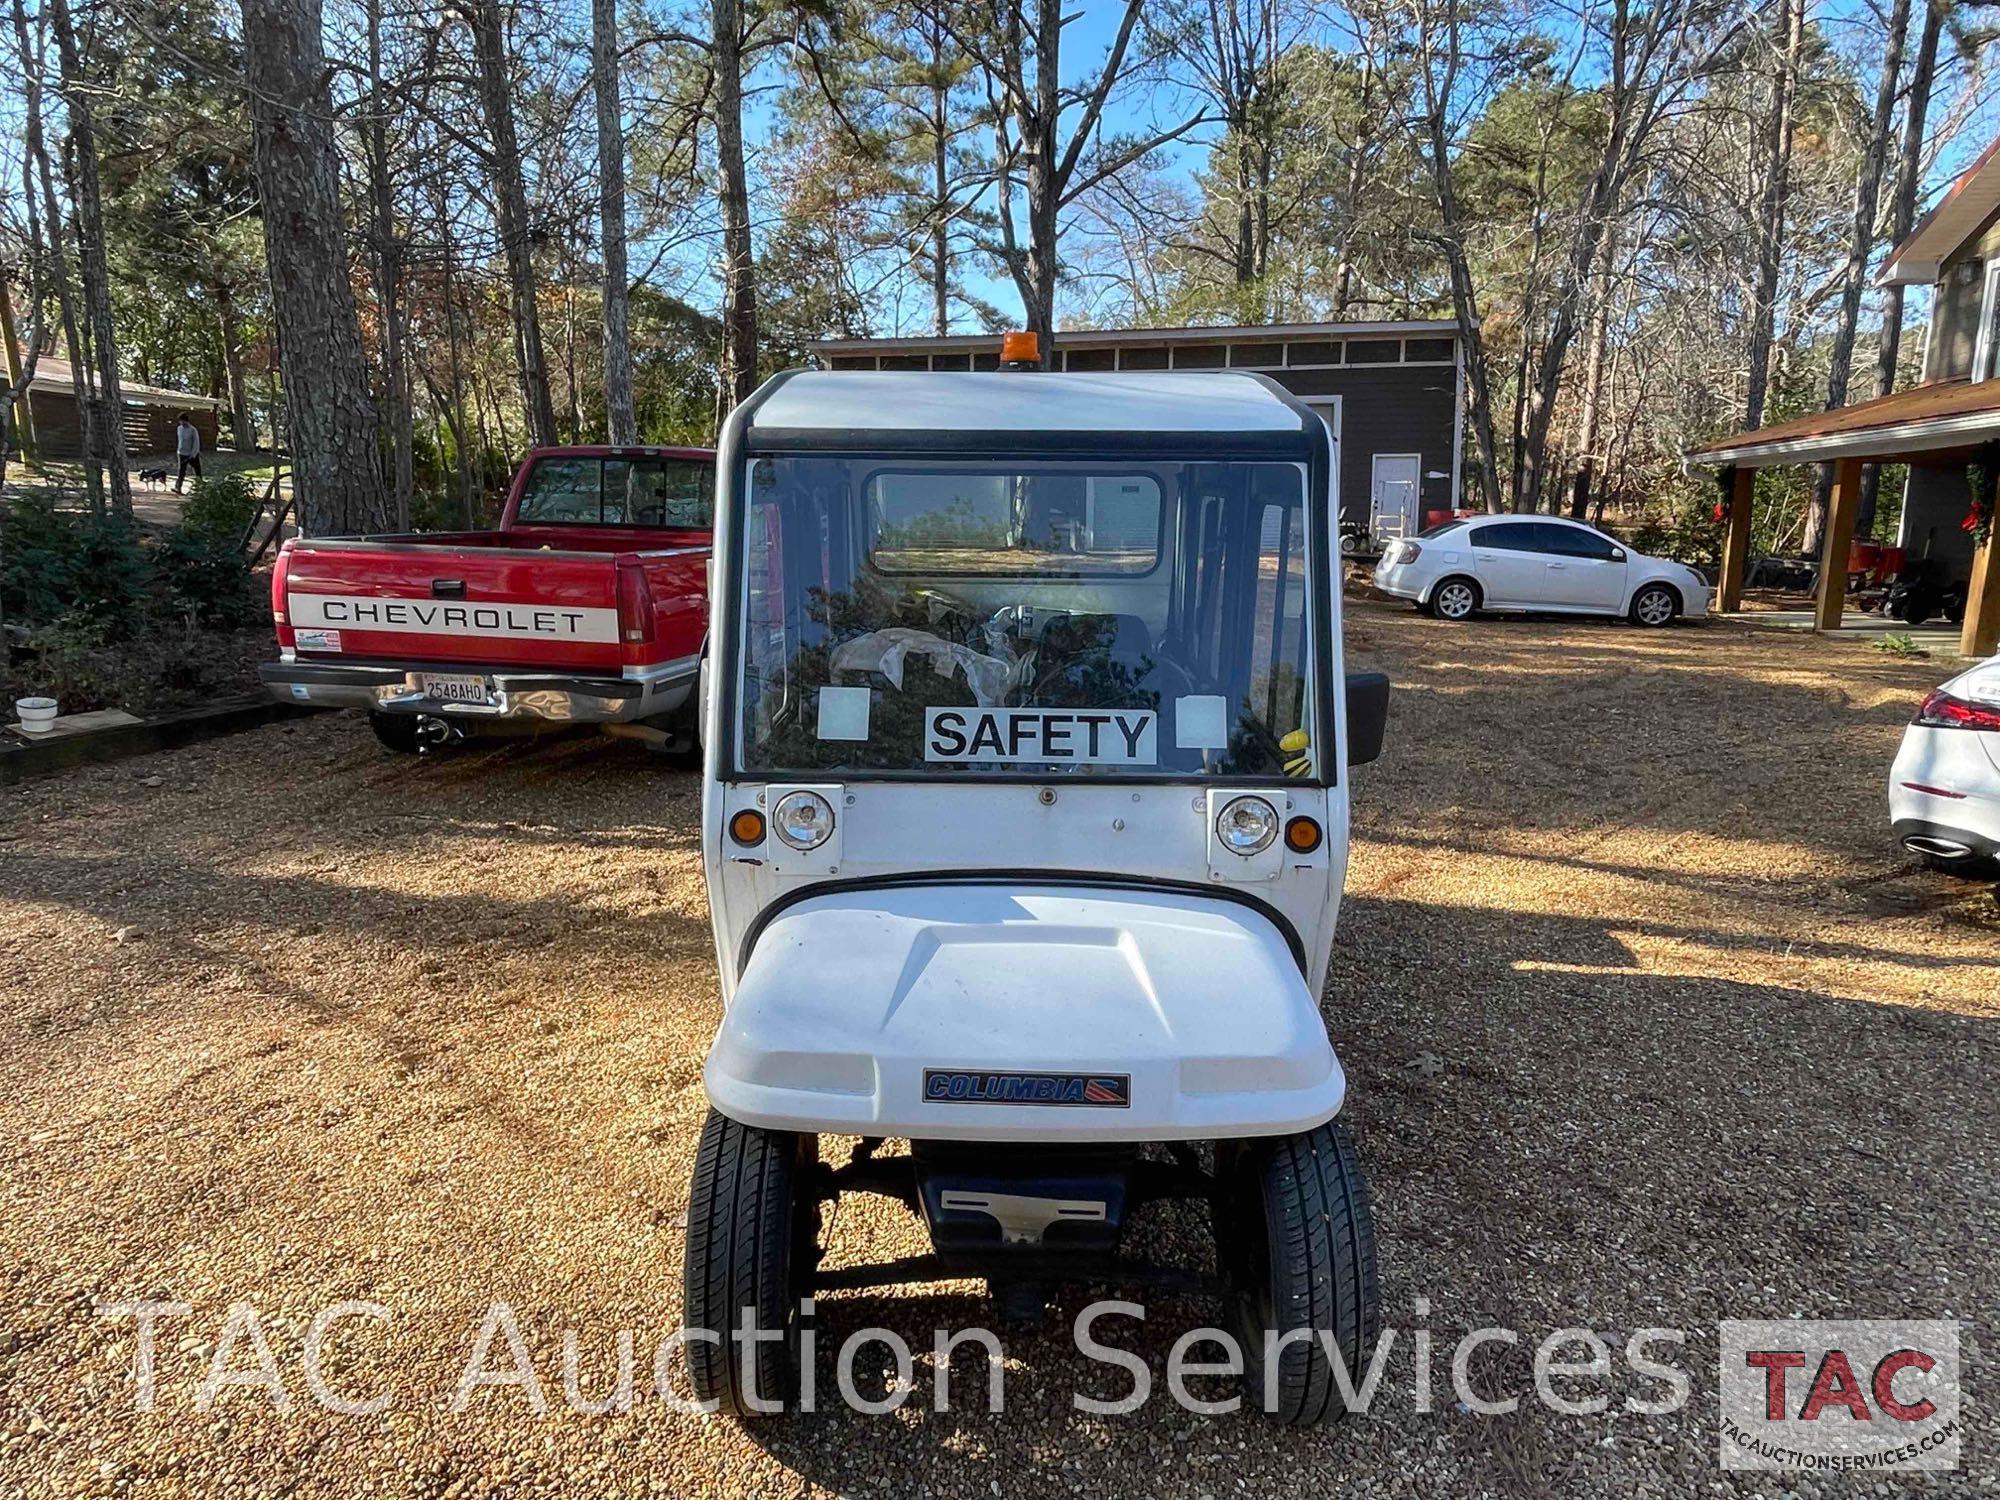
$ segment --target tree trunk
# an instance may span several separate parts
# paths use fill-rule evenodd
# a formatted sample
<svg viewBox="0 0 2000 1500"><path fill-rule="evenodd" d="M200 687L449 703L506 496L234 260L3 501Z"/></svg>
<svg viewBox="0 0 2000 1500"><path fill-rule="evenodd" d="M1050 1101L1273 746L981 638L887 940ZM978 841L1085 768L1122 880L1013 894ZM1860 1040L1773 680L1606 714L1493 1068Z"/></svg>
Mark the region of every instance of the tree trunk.
<svg viewBox="0 0 2000 1500"><path fill-rule="evenodd" d="M747 179L742 130L742 13L740 0L713 0L711 61L715 78L715 112L719 205L723 221L724 333L722 406L725 413L747 398L757 385L758 326Z"/></svg>
<svg viewBox="0 0 2000 1500"><path fill-rule="evenodd" d="M1579 459L1569 502L1569 517L1583 521L1593 482L1608 330L1613 272L1618 252L1618 237L1615 224L1607 235L1595 285L1585 352L1584 384L1579 415L1576 446Z"/></svg>
<svg viewBox="0 0 2000 1500"><path fill-rule="evenodd" d="M473 38L481 103L491 149L492 184L511 296L520 390L533 444L551 446L557 443L557 429L540 326L528 207L522 159L511 102L512 89L499 0L464 0L464 14Z"/></svg>
<svg viewBox="0 0 2000 1500"><path fill-rule="evenodd" d="M101 517L106 510L102 476L96 464L96 426L85 379L85 367L65 244L65 221L55 185L43 127L41 79L42 69L32 49L22 0L12 0L11 17L22 70L23 98L24 193L32 200L39 185L46 235L48 281L53 285L71 373L72 393L79 420L79 441L87 498L92 514Z"/></svg>
<svg viewBox="0 0 2000 1500"><path fill-rule="evenodd" d="M1786 35L1773 71L1771 108L1765 123L1762 186L1758 216L1759 248L1756 287L1754 291L1744 423L1745 431L1761 426L1768 388L1789 181L1793 103L1800 54L1803 44L1805 0L1785 0Z"/></svg>
<svg viewBox="0 0 2000 1500"><path fill-rule="evenodd" d="M434 196L441 254L440 271L446 326L450 388L448 409L457 446L455 455L464 523L469 530L476 526L472 457L468 447L472 434L467 423L464 405L465 383L458 315L458 300L455 279L455 247L450 218L441 188ZM484 461L483 416L480 423L481 446L480 461Z"/></svg>
<svg viewBox="0 0 2000 1500"><path fill-rule="evenodd" d="M390 497L398 531L409 530L414 475L414 425L402 301L402 245L396 231L386 125L388 102L384 97L381 42L382 0L367 0L366 17L370 91L365 131L376 296L382 320L383 403L391 436L392 458Z"/></svg>
<svg viewBox="0 0 2000 1500"><path fill-rule="evenodd" d="M258 452L258 436L252 411L244 355L241 326L234 298L234 288L224 281L217 281L210 287L216 307L220 343L224 367L226 392L231 412L232 442L238 453Z"/></svg>
<svg viewBox="0 0 2000 1500"><path fill-rule="evenodd" d="M629 311L629 275L625 207L626 187L619 70L616 0L592 0L592 78L595 97L600 191L601 251L603 267L604 376L608 440L613 446L637 443Z"/></svg>
<svg viewBox="0 0 2000 1500"><path fill-rule="evenodd" d="M1426 155L1440 215L1440 239L1449 274L1475 451L1479 463L1478 488L1483 508L1491 514L1502 511L1496 439L1491 402L1491 388L1474 283L1466 251L1463 219L1457 197L1446 115L1461 60L1456 0L1449 7L1444 78L1441 82L1432 75L1428 49L1419 66L1425 93L1425 108L1421 121Z"/></svg>
<svg viewBox="0 0 2000 1500"><path fill-rule="evenodd" d="M379 420L370 392L348 269L320 0L243 0L244 47L253 132L253 165L261 207L281 359L286 385L286 420L300 533L307 535L387 530L391 514L380 468Z"/></svg>
<svg viewBox="0 0 2000 1500"><path fill-rule="evenodd" d="M934 14L925 17L930 26L930 72L929 76L932 180L931 273L934 331L941 338L949 333L952 258L950 240L951 184L949 170L949 92L943 76L946 63L943 32Z"/></svg>
<svg viewBox="0 0 2000 1500"><path fill-rule="evenodd" d="M1907 98L1901 157L1888 234L1888 243L1897 244L1911 231L1921 174L1925 131L1943 21L1944 0L1927 0ZM1902 330L1904 291L1900 283L1885 288L1875 395L1886 396L1894 390ZM1872 535L1879 490L1879 465L1865 465L1857 505L1856 532L1865 538Z"/></svg>
<svg viewBox="0 0 2000 1500"><path fill-rule="evenodd" d="M1362 75L1358 99L1358 119L1356 132L1350 145L1346 177L1346 215L1335 280L1333 317L1337 321L1345 318L1351 305L1355 246L1359 232L1359 205L1366 176L1366 154L1372 147L1374 122L1370 115L1374 75L1374 56L1370 50L1362 56Z"/></svg>
<svg viewBox="0 0 2000 1500"><path fill-rule="evenodd" d="M92 83L86 78L67 0L50 0L48 14L56 36L70 137L66 161L75 211L83 294L91 346L97 363L97 455L104 463L110 507L115 516L132 517L132 500L123 422L123 407L101 202L93 107L91 103Z"/></svg>
<svg viewBox="0 0 2000 1500"><path fill-rule="evenodd" d="M1845 405L1861 300L1865 287L1867 266L1874 245L1881 181L1893 119L1911 0L1893 0L1880 70L1877 95L1855 195L1854 216L1831 355L1826 404L1827 411ZM1820 464L1806 532L1806 550L1817 552L1825 524L1835 465Z"/></svg>

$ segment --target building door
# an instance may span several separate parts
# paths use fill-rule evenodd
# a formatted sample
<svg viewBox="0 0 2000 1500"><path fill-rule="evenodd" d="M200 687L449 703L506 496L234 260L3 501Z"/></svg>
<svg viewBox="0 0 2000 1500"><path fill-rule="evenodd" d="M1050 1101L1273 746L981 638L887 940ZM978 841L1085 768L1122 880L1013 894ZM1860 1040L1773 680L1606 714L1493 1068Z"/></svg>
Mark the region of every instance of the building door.
<svg viewBox="0 0 2000 1500"><path fill-rule="evenodd" d="M1371 507L1371 531L1378 538L1413 536L1419 531L1418 501L1421 473L1421 460L1419 454L1375 454L1372 460Z"/></svg>

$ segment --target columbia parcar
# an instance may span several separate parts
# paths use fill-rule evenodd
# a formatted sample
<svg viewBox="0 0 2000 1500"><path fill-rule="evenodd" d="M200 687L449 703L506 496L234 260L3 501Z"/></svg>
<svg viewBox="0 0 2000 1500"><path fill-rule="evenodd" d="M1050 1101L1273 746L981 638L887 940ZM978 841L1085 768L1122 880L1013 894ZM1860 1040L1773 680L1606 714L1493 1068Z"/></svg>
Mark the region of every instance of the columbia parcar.
<svg viewBox="0 0 2000 1500"><path fill-rule="evenodd" d="M770 381L730 419L719 456L713 647L705 672L704 850L725 1009L703 1073L711 1108L700 1146L686 1240L688 1321L723 1338L688 1345L698 1391L747 1417L796 1390L798 1302L818 1288L982 1276L1006 1313L1037 1316L1055 1282L1076 1278L1212 1288L1227 1298L1252 1398L1285 1422L1317 1421L1342 1409L1333 1367L1374 1343L1376 1275L1366 1189L1339 1115L1347 1085L1319 1007L1347 856L1348 770L1379 747L1387 681L1343 673L1331 437L1324 423L1269 380L1243 373L1008 373L795 372ZM891 1194L924 1218L933 1251L884 1266L821 1267L820 1208L855 1189ZM1127 1214L1161 1197L1206 1201L1222 1248L1219 1276L1129 1261L1119 1247ZM786 1337L739 1344L746 1319Z"/></svg>

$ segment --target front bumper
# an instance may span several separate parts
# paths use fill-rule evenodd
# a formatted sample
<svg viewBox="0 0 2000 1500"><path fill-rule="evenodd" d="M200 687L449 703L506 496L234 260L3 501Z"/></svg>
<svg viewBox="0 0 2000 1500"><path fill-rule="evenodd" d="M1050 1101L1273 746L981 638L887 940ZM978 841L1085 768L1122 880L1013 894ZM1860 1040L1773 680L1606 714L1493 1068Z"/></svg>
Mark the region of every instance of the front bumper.
<svg viewBox="0 0 2000 1500"><path fill-rule="evenodd" d="M711 1103L731 1119L766 1128L933 1140L1004 1142L1141 1142L1281 1135L1314 1127L1338 1113L1346 1082L1317 1006L1283 937L1267 917L1239 903L1163 889L1091 889L994 883L833 891L782 909L759 934L706 1061L703 1080Z"/></svg>
<svg viewBox="0 0 2000 1500"><path fill-rule="evenodd" d="M437 715L457 720L526 720L562 723L612 723L636 721L674 712L684 705L697 679L698 656L631 670L622 676L582 677L458 663L376 665L305 661L289 658L259 665L259 678L278 701L336 708L360 708L375 712ZM429 697L421 681L425 673L485 677L489 691L485 702L448 701Z"/></svg>

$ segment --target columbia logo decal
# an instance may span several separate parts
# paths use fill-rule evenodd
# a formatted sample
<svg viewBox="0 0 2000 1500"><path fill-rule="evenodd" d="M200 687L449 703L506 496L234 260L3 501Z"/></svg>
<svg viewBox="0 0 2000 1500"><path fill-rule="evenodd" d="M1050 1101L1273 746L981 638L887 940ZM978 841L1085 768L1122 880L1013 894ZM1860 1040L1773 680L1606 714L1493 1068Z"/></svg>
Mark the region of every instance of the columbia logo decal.
<svg viewBox="0 0 2000 1500"><path fill-rule="evenodd" d="M928 1102L952 1104L978 1104L1110 1108L1130 1108L1131 1098L1129 1074L1101 1074L1018 1072L948 1069L925 1069L923 1097Z"/></svg>

